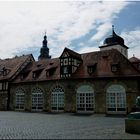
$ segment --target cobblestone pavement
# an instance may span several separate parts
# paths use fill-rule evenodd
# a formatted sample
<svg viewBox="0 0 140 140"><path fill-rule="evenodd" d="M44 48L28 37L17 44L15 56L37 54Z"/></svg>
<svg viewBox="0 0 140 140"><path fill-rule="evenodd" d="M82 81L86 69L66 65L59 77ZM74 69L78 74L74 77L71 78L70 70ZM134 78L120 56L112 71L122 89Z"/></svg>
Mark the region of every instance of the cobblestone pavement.
<svg viewBox="0 0 140 140"><path fill-rule="evenodd" d="M77 115L68 113L58 114L38 113L18 112L6 111L1 111L0 114L0 139L114 139L140 139L140 135L131 134L125 133L125 118L123 117L105 117L105 115L98 114L94 114L89 116Z"/></svg>

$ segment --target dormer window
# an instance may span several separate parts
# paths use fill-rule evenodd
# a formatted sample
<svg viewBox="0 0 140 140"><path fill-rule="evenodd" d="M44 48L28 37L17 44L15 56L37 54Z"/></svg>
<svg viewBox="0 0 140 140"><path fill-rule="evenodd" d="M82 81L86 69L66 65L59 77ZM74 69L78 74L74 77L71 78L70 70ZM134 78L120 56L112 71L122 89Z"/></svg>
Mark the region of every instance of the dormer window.
<svg viewBox="0 0 140 140"><path fill-rule="evenodd" d="M42 65L43 64L38 64L37 67L41 67Z"/></svg>
<svg viewBox="0 0 140 140"><path fill-rule="evenodd" d="M140 63L138 63L138 70L140 70Z"/></svg>
<svg viewBox="0 0 140 140"><path fill-rule="evenodd" d="M54 68L47 69L46 72L46 77L53 76L56 70L56 67L52 67Z"/></svg>
<svg viewBox="0 0 140 140"><path fill-rule="evenodd" d="M38 69L40 70L33 71L32 76L33 79L35 79L39 77L43 69Z"/></svg>
<svg viewBox="0 0 140 140"><path fill-rule="evenodd" d="M35 79L36 77L36 72L33 72L32 74L32 78Z"/></svg>
<svg viewBox="0 0 140 140"><path fill-rule="evenodd" d="M118 62L117 64L111 64L111 70L112 72L116 72L119 71L120 66Z"/></svg>
<svg viewBox="0 0 140 140"><path fill-rule="evenodd" d="M6 67L3 67L2 72L3 76L5 76L9 74L10 70L5 68Z"/></svg>
<svg viewBox="0 0 140 140"><path fill-rule="evenodd" d="M96 63L92 65L88 65L87 68L88 73L90 74L94 73L96 69L97 63Z"/></svg>
<svg viewBox="0 0 140 140"><path fill-rule="evenodd" d="M27 72L22 72L20 76L21 81L22 80L25 79L28 75L30 71L25 71Z"/></svg>

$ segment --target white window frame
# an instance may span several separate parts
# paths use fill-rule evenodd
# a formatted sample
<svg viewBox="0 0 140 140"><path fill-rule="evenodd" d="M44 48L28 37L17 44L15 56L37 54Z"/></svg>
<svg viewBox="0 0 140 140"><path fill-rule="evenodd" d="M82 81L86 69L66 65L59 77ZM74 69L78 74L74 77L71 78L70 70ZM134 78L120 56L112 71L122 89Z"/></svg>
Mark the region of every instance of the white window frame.
<svg viewBox="0 0 140 140"><path fill-rule="evenodd" d="M64 74L68 74L68 66L64 66L63 68L63 72Z"/></svg>
<svg viewBox="0 0 140 140"><path fill-rule="evenodd" d="M25 108L25 91L21 88L20 88L16 90L15 97L15 110L24 110Z"/></svg>
<svg viewBox="0 0 140 140"><path fill-rule="evenodd" d="M106 102L107 113L110 114L126 114L127 109L126 106L126 95L124 87L120 85L112 85L107 89Z"/></svg>
<svg viewBox="0 0 140 140"><path fill-rule="evenodd" d="M51 110L53 111L60 112L64 111L64 91L61 87L57 86L52 90L51 99Z"/></svg>
<svg viewBox="0 0 140 140"><path fill-rule="evenodd" d="M32 92L32 111L43 111L43 101L44 103L43 97L43 93L41 89L39 88L35 88Z"/></svg>
<svg viewBox="0 0 140 140"><path fill-rule="evenodd" d="M95 102L94 91L92 87L87 85L82 85L84 86L80 86L77 91L76 98L76 109L78 113L83 113L81 112L88 113L93 113L95 109Z"/></svg>

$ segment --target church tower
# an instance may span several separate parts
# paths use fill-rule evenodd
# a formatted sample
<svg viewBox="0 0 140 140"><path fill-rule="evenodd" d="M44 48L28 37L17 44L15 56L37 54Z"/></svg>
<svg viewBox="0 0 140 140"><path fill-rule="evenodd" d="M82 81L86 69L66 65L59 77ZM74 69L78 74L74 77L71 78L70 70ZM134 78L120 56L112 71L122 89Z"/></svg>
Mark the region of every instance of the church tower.
<svg viewBox="0 0 140 140"><path fill-rule="evenodd" d="M38 58L38 60L45 59L50 59L51 57L49 54L49 48L47 46L47 39L46 32L44 38L44 39L42 43L42 46L40 50L40 54Z"/></svg>
<svg viewBox="0 0 140 140"><path fill-rule="evenodd" d="M124 43L124 39L117 35L114 30L114 25L112 25L112 35L111 35L105 39L103 45L99 47L100 49L100 51L105 50L116 49L120 52L127 58L128 58L128 48Z"/></svg>

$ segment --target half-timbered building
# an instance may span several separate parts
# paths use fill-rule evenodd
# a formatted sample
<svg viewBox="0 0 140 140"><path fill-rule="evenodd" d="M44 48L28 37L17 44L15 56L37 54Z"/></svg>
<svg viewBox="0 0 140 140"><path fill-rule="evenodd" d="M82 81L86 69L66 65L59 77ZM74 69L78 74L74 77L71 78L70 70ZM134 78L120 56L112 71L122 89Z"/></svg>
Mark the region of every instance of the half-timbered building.
<svg viewBox="0 0 140 140"><path fill-rule="evenodd" d="M124 44L124 39L117 35L113 29L111 36L107 37L104 41L103 45L99 47L100 51L86 53L80 54L68 48L65 48L59 58L52 58L49 54L49 49L47 45L47 35L44 36L43 45L40 51L40 54L36 62L31 56L24 56L15 58L5 61L5 65L1 67L1 71L7 70L7 74L8 72L12 73L11 76L7 77L8 82L4 79L1 78L5 76L0 76L0 80L7 84L6 87L5 85L6 90L5 99L1 95L1 99L4 103L4 99L8 101L9 110L28 111L35 111L58 112L64 112L87 113L94 113L117 114L126 114L130 112L135 102L136 97L140 94L140 59L133 56L132 58L128 59L128 47ZM0 82L0 88L4 87ZM8 65L6 65L6 61L8 61ZM9 82L11 86L8 86Z"/></svg>

